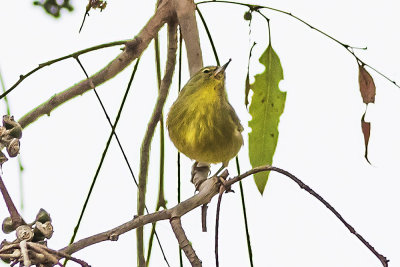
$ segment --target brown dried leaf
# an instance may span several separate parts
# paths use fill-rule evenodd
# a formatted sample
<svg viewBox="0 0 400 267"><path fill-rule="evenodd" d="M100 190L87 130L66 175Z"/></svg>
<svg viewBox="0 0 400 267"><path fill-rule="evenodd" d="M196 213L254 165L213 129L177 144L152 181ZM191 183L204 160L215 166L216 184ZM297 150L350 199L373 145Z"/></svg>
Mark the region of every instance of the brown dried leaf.
<svg viewBox="0 0 400 267"><path fill-rule="evenodd" d="M247 74L245 82L245 103L246 109L249 103L248 97L250 90L249 72L247 72Z"/></svg>
<svg viewBox="0 0 400 267"><path fill-rule="evenodd" d="M371 123L365 121L365 113L364 113L361 119L361 126L364 137L365 145L365 158L369 164L371 164L368 158L368 146L370 135Z"/></svg>
<svg viewBox="0 0 400 267"><path fill-rule="evenodd" d="M363 64L359 64L359 83L361 95L365 104L372 103L374 103L375 99L376 89L373 78L372 77L365 68Z"/></svg>

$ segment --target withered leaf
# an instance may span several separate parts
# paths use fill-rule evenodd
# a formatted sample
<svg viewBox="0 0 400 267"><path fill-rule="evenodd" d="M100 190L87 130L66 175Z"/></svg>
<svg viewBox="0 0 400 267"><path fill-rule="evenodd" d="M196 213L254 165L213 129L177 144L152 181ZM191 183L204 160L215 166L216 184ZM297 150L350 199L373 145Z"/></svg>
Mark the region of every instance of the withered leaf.
<svg viewBox="0 0 400 267"><path fill-rule="evenodd" d="M249 103L248 97L250 90L249 72L247 72L245 83L245 103L246 109Z"/></svg>
<svg viewBox="0 0 400 267"><path fill-rule="evenodd" d="M361 95L365 104L372 103L374 103L375 99L376 89L373 78L372 77L365 68L363 64L358 64L359 66L359 83Z"/></svg>
<svg viewBox="0 0 400 267"><path fill-rule="evenodd" d="M365 119L365 111L361 119L361 126L364 137L365 147L365 155L364 153L365 158L369 164L371 164L368 158L368 145L370 136L371 124L370 122L366 122Z"/></svg>

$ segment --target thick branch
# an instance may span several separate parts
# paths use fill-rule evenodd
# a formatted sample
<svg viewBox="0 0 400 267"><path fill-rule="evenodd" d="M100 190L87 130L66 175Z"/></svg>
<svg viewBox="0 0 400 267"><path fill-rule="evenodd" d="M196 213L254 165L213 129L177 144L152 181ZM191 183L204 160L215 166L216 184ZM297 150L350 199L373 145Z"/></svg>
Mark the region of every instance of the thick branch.
<svg viewBox="0 0 400 267"><path fill-rule="evenodd" d="M98 86L112 78L120 72L131 63L134 59L138 58L147 47L156 34L172 14L171 3L172 0L165 0L159 7L152 18L148 22L140 32L133 40L126 42L126 46L124 51L104 68L89 78L51 97L51 98L22 117L19 122L23 128L36 120L43 115L48 114L58 106L73 98L86 92L94 87Z"/></svg>
<svg viewBox="0 0 400 267"><path fill-rule="evenodd" d="M141 148L141 156L138 191L138 202L137 215L143 215L145 207L145 199L147 179L149 160L149 154L151 141L154 134L155 128L160 119L167 95L171 84L176 62L177 40L177 25L175 20L171 20L168 25L168 51L165 75L161 82L158 99L147 129ZM145 266L143 242L143 228L137 228L137 245L139 266Z"/></svg>
<svg viewBox="0 0 400 267"><path fill-rule="evenodd" d="M60 250L62 253L72 254L84 248L97 243L109 240L116 241L120 235L132 230L150 223L182 216L192 210L206 203L209 203L214 196L218 193L219 187L219 180L215 177L213 177L201 184L199 193L169 209L156 212L140 216L137 216L133 219L119 226L105 232L97 234L87 238L78 241Z"/></svg>
<svg viewBox="0 0 400 267"><path fill-rule="evenodd" d="M190 76L192 76L203 67L202 52L200 45L199 35L198 28L195 15L195 5L193 0L174 0L175 9L183 38L184 39L187 52L188 64L189 66Z"/></svg>
<svg viewBox="0 0 400 267"><path fill-rule="evenodd" d="M97 243L109 240L114 241L118 240L119 235L123 234L131 230L147 224L162 220L170 219L170 215L167 210L163 210L158 212L136 217L132 220L125 223L119 226L105 232L94 235L80 240L60 250L60 252L65 253L70 255L84 248Z"/></svg>

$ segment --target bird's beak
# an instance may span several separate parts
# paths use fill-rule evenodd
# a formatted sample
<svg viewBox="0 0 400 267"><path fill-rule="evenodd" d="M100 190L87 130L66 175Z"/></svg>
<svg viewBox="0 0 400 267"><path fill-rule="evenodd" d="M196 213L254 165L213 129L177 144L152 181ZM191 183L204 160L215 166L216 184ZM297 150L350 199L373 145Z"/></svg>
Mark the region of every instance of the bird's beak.
<svg viewBox="0 0 400 267"><path fill-rule="evenodd" d="M231 59L229 59L229 61L222 66L219 66L214 73L213 77L214 75L214 77L221 73L224 73L225 71L225 70L231 61Z"/></svg>

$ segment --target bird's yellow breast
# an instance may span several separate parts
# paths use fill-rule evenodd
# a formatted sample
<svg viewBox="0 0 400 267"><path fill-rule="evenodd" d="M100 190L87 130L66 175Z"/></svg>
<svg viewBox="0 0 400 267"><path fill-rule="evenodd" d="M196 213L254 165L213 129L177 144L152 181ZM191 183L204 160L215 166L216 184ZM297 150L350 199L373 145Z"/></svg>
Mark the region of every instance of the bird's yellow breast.
<svg viewBox="0 0 400 267"><path fill-rule="evenodd" d="M167 125L170 138L179 151L190 158L200 162L213 163L217 163L221 162L226 163L237 154L243 143L241 132L243 128L234 110L228 101L224 85L225 79L224 69L226 68L227 64L222 67L206 67L202 69L189 80L170 109L167 119Z"/></svg>

